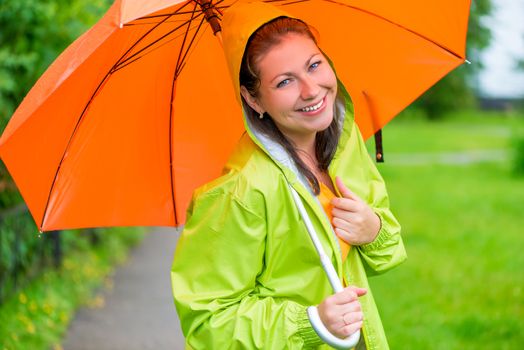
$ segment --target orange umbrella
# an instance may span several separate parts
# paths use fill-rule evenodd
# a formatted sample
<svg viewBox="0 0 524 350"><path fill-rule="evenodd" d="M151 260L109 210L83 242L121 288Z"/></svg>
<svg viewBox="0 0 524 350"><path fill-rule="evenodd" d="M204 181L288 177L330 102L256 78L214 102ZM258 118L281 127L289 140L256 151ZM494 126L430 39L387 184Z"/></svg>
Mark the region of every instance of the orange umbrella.
<svg viewBox="0 0 524 350"><path fill-rule="evenodd" d="M235 0L177 0L154 0L144 1L116 0L104 17L63 52L38 81L15 112L0 140L0 155L12 175L41 231L78 227L150 225L175 226L183 223L187 205L195 188L220 175L221 169L243 130L241 111L235 98L221 47L208 22L219 24L223 13ZM338 74L354 100L357 121L365 137L369 137L447 73L465 61L465 41L470 0L392 1L337 0L269 1L313 26L320 34L319 44L335 64Z"/></svg>

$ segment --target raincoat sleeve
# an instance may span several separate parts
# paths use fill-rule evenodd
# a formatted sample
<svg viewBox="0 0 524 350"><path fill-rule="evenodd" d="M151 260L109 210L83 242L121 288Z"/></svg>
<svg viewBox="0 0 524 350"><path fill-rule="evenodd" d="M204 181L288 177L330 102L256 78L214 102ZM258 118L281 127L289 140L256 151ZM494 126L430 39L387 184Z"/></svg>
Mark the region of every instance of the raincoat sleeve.
<svg viewBox="0 0 524 350"><path fill-rule="evenodd" d="M262 297L258 292L257 277L264 268L264 258L266 234L266 226L263 210L252 209L233 194L229 193L210 192L202 195L193 202L190 215L177 246L171 276L175 303L187 345L194 349L295 349L312 347L322 343L310 325L305 306L283 298Z"/></svg>
<svg viewBox="0 0 524 350"><path fill-rule="evenodd" d="M366 149L365 144L358 128L354 128L358 134L359 146L361 153L361 158L364 164L363 169L368 169L365 181L369 184L369 189L367 197L367 202L379 217L381 222L381 227L377 236L373 242L358 247L368 275L375 275L389 270L403 262L407 257L401 235L401 226L389 208L389 199L385 183L383 179Z"/></svg>

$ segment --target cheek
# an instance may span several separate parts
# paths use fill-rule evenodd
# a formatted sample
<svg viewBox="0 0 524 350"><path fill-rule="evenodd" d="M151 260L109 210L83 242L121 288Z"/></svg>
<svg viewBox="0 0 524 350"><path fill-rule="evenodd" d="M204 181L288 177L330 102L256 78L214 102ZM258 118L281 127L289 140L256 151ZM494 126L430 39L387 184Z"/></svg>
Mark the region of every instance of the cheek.
<svg viewBox="0 0 524 350"><path fill-rule="evenodd" d="M334 72L331 68L328 68L323 71L322 78L324 85L327 87L335 88L336 90L337 84L336 76Z"/></svg>
<svg viewBox="0 0 524 350"><path fill-rule="evenodd" d="M287 89L283 90L277 91L273 93L266 99L267 103L266 105L268 109L273 111L273 113L285 114L291 110L294 110L296 103L297 98L296 94L293 89Z"/></svg>
<svg viewBox="0 0 524 350"><path fill-rule="evenodd" d="M330 86L334 89L336 90L337 86L337 81L336 77L334 73L333 73L331 74L330 74L328 79L329 81Z"/></svg>

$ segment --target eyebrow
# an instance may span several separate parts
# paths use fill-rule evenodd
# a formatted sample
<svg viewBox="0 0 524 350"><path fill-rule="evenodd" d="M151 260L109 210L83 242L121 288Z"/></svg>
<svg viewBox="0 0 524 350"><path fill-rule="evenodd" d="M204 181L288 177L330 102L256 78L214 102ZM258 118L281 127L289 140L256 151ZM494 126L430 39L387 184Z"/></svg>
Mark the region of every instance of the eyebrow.
<svg viewBox="0 0 524 350"><path fill-rule="evenodd" d="M285 73L281 73L276 76L271 80L270 79L270 83L273 83L278 78L282 76L289 76L293 75L292 72L283 72ZM315 53L309 57L309 58L306 62L304 66L305 67L307 68L309 65L311 61L315 56L320 55L319 51L318 53Z"/></svg>

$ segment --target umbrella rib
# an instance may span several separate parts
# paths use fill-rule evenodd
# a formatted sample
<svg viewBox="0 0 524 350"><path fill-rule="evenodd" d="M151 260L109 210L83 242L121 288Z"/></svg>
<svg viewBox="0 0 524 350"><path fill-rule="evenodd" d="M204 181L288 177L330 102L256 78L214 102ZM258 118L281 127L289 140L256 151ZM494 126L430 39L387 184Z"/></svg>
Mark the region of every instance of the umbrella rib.
<svg viewBox="0 0 524 350"><path fill-rule="evenodd" d="M177 66L175 80L180 74L182 69L185 64L185 60L190 50L191 49L196 37L202 26L205 20L203 16L200 22L185 51L182 57L180 63L181 61L180 66Z"/></svg>
<svg viewBox="0 0 524 350"><path fill-rule="evenodd" d="M446 51L456 57L463 60L464 58L458 54L439 43L434 40L415 31L380 15L373 12L368 11L358 7L343 3L333 0L324 0L322 1L333 3L342 6L351 8L365 13L376 17L401 28L425 40L430 42ZM280 0L275 0L278 1Z"/></svg>
<svg viewBox="0 0 524 350"><path fill-rule="evenodd" d="M66 155L69 149L86 112L91 104L91 103L95 97L108 80L109 77L112 73L117 65L119 65L121 60L142 40L155 29L170 17L166 17L163 21L160 22L141 36L117 61L106 74L102 79L97 87L86 104L78 119L62 155L60 161L58 165L52 182L50 188L39 229L43 228L44 224L46 220L51 197L54 188L61 168ZM184 4L178 11L185 7L188 4Z"/></svg>
<svg viewBox="0 0 524 350"><path fill-rule="evenodd" d="M291 1L287 2L287 0L266 0L262 2L271 3L276 3L278 2L283 3L282 6L294 4L298 3L307 2L311 0L299 0Z"/></svg>
<svg viewBox="0 0 524 350"><path fill-rule="evenodd" d="M147 25L151 25L159 23L159 22L154 21L152 22L132 23L125 24L123 25L127 27L136 26ZM169 20L162 22L165 23L174 23L181 22L184 20L178 19L174 20Z"/></svg>
<svg viewBox="0 0 524 350"><path fill-rule="evenodd" d="M123 62L112 72L114 73L122 69L143 57L162 47L183 35L183 33L180 34L175 36L174 36L168 40L166 40L161 44L154 47L150 50L135 58L129 61L129 59L125 59L127 60ZM195 25L191 29L198 27L199 26ZM155 41L155 42L159 42L161 40L160 39Z"/></svg>
<svg viewBox="0 0 524 350"><path fill-rule="evenodd" d="M177 79L180 74L182 70L186 63L186 57L191 56L190 49L194 42L196 38L198 43L202 37L201 35L197 40L197 36L204 22L205 18L203 18L200 23L189 45L188 49L184 55L179 71L177 75ZM210 27L206 27L204 30L204 33L207 28L209 28Z"/></svg>
<svg viewBox="0 0 524 350"><path fill-rule="evenodd" d="M114 70L121 68L121 66L127 63L138 55L139 55L146 50L157 43L170 35L189 23L191 23L192 19L190 19L181 24L162 36L150 43L144 47L117 64L114 68ZM203 14L198 14L197 17L202 15ZM158 27L158 25L154 27Z"/></svg>
<svg viewBox="0 0 524 350"><path fill-rule="evenodd" d="M136 19L135 21L137 21L145 19L150 19L169 16L168 17L174 15L172 14L159 14L158 15L144 16ZM190 14L194 12L195 11L182 11L180 12L174 13L175 16L176 15ZM217 5L225 1L226 0L220 0L213 4L213 7L219 8L218 7ZM124 26L139 25L143 23L127 23L129 24L124 24ZM220 8L225 8L231 6L229 5L225 6L221 6ZM187 5L191 2L187 2L186 5ZM236 4L237 1L232 2Z"/></svg>
<svg viewBox="0 0 524 350"><path fill-rule="evenodd" d="M178 54L177 61L175 67L175 75L174 79L176 80L176 78L178 75L181 63L182 51L183 53L184 49L189 32L190 28L191 28L190 25L191 21L195 18L195 14L198 4L196 1L195 4L191 17L187 22L187 27L185 31L183 40Z"/></svg>
<svg viewBox="0 0 524 350"><path fill-rule="evenodd" d="M173 79L172 86L170 109L169 142L170 146L169 150L170 158L170 166L171 182L172 192L171 190L172 198L174 215L175 223L175 227L178 223L178 219L176 209L175 194L175 190L173 168L173 150L171 146L171 141L173 137L173 126L172 128L173 120L173 104L175 93L176 85L176 81L182 70L185 65L185 60L205 20L204 16L200 22L195 32L188 45L187 49L184 54L180 62L180 66L177 61L177 65ZM187 36L188 30L184 38L184 42ZM221 0L217 3L223 2L225 0ZM182 44L181 53L184 43ZM201 13L195 17L196 19ZM179 56L180 59L180 53Z"/></svg>
<svg viewBox="0 0 524 350"><path fill-rule="evenodd" d="M156 29L162 24L170 18L171 17L166 17L141 36L130 48L122 55L113 68L113 69L124 62L128 60L133 56L129 57L128 57L122 61L123 57L124 57L134 49L142 40ZM172 15L174 15L188 5L190 3L187 3L175 11ZM138 53L136 53L132 55L136 55Z"/></svg>
<svg viewBox="0 0 524 350"><path fill-rule="evenodd" d="M190 25L191 21L195 18L195 13L198 5L195 1L195 5L191 16L191 20L187 21L187 26L178 56L172 83L170 102L169 117L169 130L168 134L169 154L169 168L171 188L171 195L173 206L173 210L175 225L176 226L178 222L177 214L176 210L175 193L174 175L173 168L173 149L172 145L173 131L173 103L175 94L176 82L179 72L182 52L191 26Z"/></svg>
<svg viewBox="0 0 524 350"><path fill-rule="evenodd" d="M150 19L162 17L169 17L174 16L171 14L162 14L160 15L146 16L138 18L134 21L139 21L145 19ZM180 15L191 14L195 11L191 10L189 11L182 11L175 14L174 15ZM124 26L129 25L138 25L143 23L127 23L129 24L124 24ZM188 4L190 3L189 1Z"/></svg>

